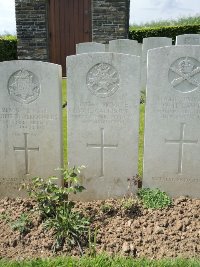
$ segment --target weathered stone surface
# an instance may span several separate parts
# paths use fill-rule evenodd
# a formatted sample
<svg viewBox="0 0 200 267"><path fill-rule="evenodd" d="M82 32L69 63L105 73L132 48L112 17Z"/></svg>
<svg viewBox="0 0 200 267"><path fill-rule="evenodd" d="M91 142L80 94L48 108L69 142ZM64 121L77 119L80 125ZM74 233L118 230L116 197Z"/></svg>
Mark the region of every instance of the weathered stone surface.
<svg viewBox="0 0 200 267"><path fill-rule="evenodd" d="M18 43L18 59L26 59L41 60L45 61L49 60L48 49L49 49L48 38L47 39L48 33L48 15L47 11L48 7L48 2L45 0L37 0L33 1L27 0L15 0L16 20L17 33Z"/></svg>
<svg viewBox="0 0 200 267"><path fill-rule="evenodd" d="M94 42L84 42L86 43L82 43L76 44L76 54L88 53L93 52L105 52L105 44L98 43Z"/></svg>
<svg viewBox="0 0 200 267"><path fill-rule="evenodd" d="M183 34L185 35L180 35L176 36L176 45L200 45L200 34Z"/></svg>
<svg viewBox="0 0 200 267"><path fill-rule="evenodd" d="M109 52L109 44L107 44L109 43L105 44L105 52Z"/></svg>
<svg viewBox="0 0 200 267"><path fill-rule="evenodd" d="M123 39L119 39L117 40L113 40L109 41L109 51L112 52L128 54L139 56L141 56L142 48L142 44L139 43L135 40Z"/></svg>
<svg viewBox="0 0 200 267"><path fill-rule="evenodd" d="M172 44L172 40L171 38L163 37L150 37L148 38L144 38L143 41L142 50L142 54L141 77L141 87L142 91L145 91L147 78L147 54L148 50L155 48L167 46L171 46Z"/></svg>
<svg viewBox="0 0 200 267"><path fill-rule="evenodd" d="M76 166L85 165L86 169L83 172L83 184L87 190L78 196L81 200L104 199L112 197L118 197L126 195L128 191L135 192L135 186L129 184L128 178L130 178L137 174L138 154L138 135L139 113L139 91L140 61L139 57L121 54L109 53L92 53L67 57L68 73L68 161L71 166L76 165Z"/></svg>
<svg viewBox="0 0 200 267"><path fill-rule="evenodd" d="M41 176L43 179L53 175L61 175L54 170L62 166L62 144L61 113L61 67L57 65L33 61L9 61L0 63L1 80L0 85L0 151L1 158L0 163L0 197L16 197L24 194L24 192L18 190L21 184L36 176Z"/></svg>
<svg viewBox="0 0 200 267"><path fill-rule="evenodd" d="M129 24L129 14L130 0L93 0L92 9L92 40L96 42L100 42L107 43L111 40L118 39L124 39L128 38Z"/></svg>
<svg viewBox="0 0 200 267"><path fill-rule="evenodd" d="M193 197L200 197L200 107L200 63L199 58L200 50L200 46L176 46L156 49L149 51L148 62L147 100L146 107L145 132L144 159L144 171L143 186L153 188L159 188L174 196L187 195Z"/></svg>

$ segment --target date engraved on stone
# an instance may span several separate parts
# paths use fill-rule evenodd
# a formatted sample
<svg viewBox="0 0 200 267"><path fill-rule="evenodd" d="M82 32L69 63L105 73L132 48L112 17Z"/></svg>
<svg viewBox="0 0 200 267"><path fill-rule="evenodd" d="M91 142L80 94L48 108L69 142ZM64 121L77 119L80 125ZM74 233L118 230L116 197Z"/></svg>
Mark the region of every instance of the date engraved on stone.
<svg viewBox="0 0 200 267"><path fill-rule="evenodd" d="M39 97L40 93L40 85L38 77L33 73L27 70L21 69L23 70L19 70L11 75L8 82L8 91L10 96L16 101L20 103L27 104L28 104L34 101Z"/></svg>
<svg viewBox="0 0 200 267"><path fill-rule="evenodd" d="M172 64L169 70L169 81L172 87L176 90L183 93L187 93L191 92L200 88L200 61L199 63L196 59L189 57L184 57L180 58L174 62Z"/></svg>
<svg viewBox="0 0 200 267"><path fill-rule="evenodd" d="M156 182L168 182L170 183L172 182L183 183L181 184L186 183L200 183L200 178L183 177L178 177L177 176L173 177L152 177L152 180Z"/></svg>
<svg viewBox="0 0 200 267"><path fill-rule="evenodd" d="M93 94L99 97L107 97L113 95L119 88L119 82L120 80L118 72L114 67L109 64L105 63L99 63L92 67L88 72L86 80L88 88L92 94Z"/></svg>

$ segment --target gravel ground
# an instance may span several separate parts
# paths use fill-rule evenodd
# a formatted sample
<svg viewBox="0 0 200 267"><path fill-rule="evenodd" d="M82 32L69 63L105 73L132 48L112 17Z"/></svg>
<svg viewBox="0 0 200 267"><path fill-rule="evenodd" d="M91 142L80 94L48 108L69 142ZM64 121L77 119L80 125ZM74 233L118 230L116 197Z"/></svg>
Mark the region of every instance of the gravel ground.
<svg viewBox="0 0 200 267"><path fill-rule="evenodd" d="M134 205L130 210L125 207L125 200L118 200L96 201L84 203L82 202L76 202L75 209L79 211L90 218L91 222L91 229L97 229L96 242L95 249L98 253L105 252L111 255L122 255L136 257L144 257L152 259L169 258L181 257L186 258L191 258L193 257L200 258L200 199L190 199L183 196L173 200L173 206L160 210L145 209L136 201ZM53 231L45 230L41 218L35 210L36 204L32 200L16 199L2 199L0 202L0 258L18 259L23 259L54 256L52 249L54 242L53 235ZM12 222L16 222L22 213L28 213L30 218L31 223L29 229L25 235L20 235L18 231L14 231L11 226ZM58 251L56 255L81 255L77 247L70 248L65 244L62 250ZM84 253L88 253L88 244L84 243L82 247Z"/></svg>

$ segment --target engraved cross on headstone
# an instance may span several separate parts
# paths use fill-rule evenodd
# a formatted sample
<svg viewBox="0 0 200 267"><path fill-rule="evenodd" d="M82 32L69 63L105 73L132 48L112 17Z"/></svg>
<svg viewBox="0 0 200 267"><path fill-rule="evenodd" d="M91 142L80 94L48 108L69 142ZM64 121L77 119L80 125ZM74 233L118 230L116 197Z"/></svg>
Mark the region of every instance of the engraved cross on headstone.
<svg viewBox="0 0 200 267"><path fill-rule="evenodd" d="M104 149L108 148L110 149L119 147L117 146L119 145L114 145L104 144L104 128L99 129L101 130L101 140L100 144L87 144L87 147L94 148L100 148L101 152L101 170L100 177L103 177L104 175Z"/></svg>
<svg viewBox="0 0 200 267"><path fill-rule="evenodd" d="M28 144L28 133L24 133L24 145L25 143L24 147L13 147L14 151L24 151L25 153L25 169L26 173L24 174L28 175L29 173L29 161L28 157L29 155L29 151L39 151L39 147L33 148L30 147L29 149Z"/></svg>
<svg viewBox="0 0 200 267"><path fill-rule="evenodd" d="M176 140L169 140L165 139L165 143L168 144L179 144L179 150L178 167L178 174L181 174L182 172L183 155L183 148L184 144L197 144L198 142L198 140L186 140L184 139L185 129L186 124L185 123L181 123L180 128L180 138Z"/></svg>

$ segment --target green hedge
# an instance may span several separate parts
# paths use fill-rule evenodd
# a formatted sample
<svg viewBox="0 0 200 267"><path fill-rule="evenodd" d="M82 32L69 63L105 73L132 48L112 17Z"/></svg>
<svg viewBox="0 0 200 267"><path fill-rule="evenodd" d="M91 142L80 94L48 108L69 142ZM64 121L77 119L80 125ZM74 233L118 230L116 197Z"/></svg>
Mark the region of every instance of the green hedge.
<svg viewBox="0 0 200 267"><path fill-rule="evenodd" d="M175 44L175 40L177 35L188 34L199 34L200 32L200 25L186 25L182 26L170 26L152 27L137 28L135 29L131 27L129 31L129 39L137 40L140 44L143 42L143 38L154 37L167 37L172 38L173 42L173 44ZM13 60L17 59L17 38L14 36L9 36L1 37L0 35L0 62L2 61Z"/></svg>
<svg viewBox="0 0 200 267"><path fill-rule="evenodd" d="M143 38L154 37L167 37L172 38L173 42L173 44L175 44L175 40L177 35L188 34L199 34L200 32L200 25L186 25L182 26L168 26L156 27L152 28L148 27L138 29L130 28L129 35L129 39L137 40L140 44L141 42L142 44Z"/></svg>
<svg viewBox="0 0 200 267"><path fill-rule="evenodd" d="M8 36L4 37L0 37L0 62L3 61L13 60L17 59L17 38L14 36Z"/></svg>

